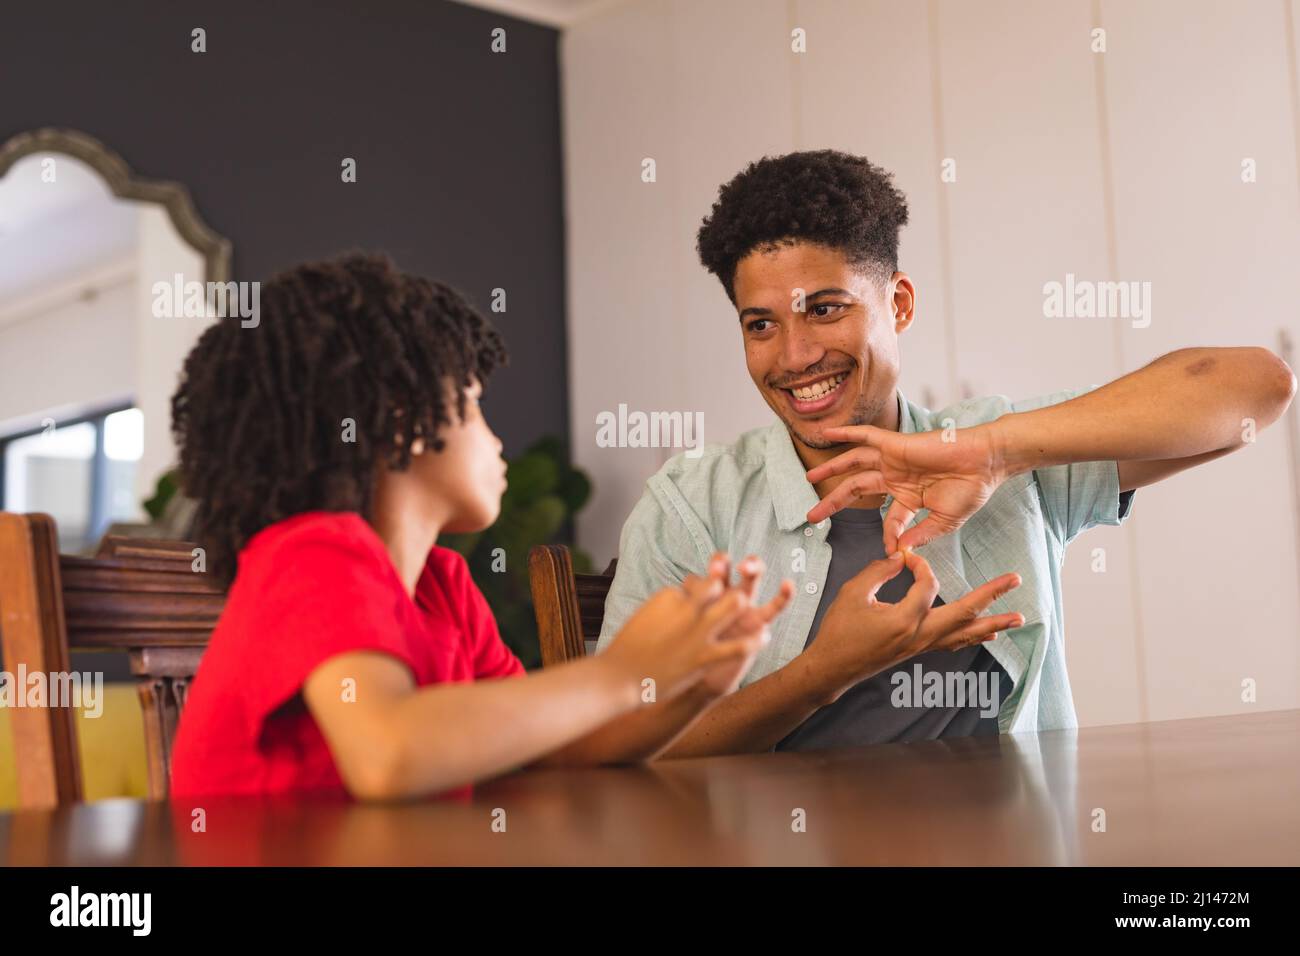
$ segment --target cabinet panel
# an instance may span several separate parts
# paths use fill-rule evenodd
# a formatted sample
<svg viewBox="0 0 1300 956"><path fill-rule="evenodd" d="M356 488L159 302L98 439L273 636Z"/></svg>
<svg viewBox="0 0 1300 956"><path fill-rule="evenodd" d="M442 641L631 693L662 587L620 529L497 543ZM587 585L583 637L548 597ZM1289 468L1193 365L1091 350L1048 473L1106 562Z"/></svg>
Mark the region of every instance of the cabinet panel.
<svg viewBox="0 0 1300 956"><path fill-rule="evenodd" d="M1261 345L1277 349L1277 329L1284 324L1299 334L1294 306L1300 295L1300 210L1284 5L1266 0L1249 0L1230 6L1197 0L1190 2L1105 3L1102 10L1109 41L1105 60L1115 173L1119 260L1122 276L1152 283L1151 326L1123 330L1125 363L1133 368L1177 347L1196 345ZM1138 562L1151 720L1300 706L1300 610L1296 589L1295 516L1284 423L1277 423L1248 448L1139 492ZM1241 680L1258 681L1258 704L1241 702ZM1243 162L1253 159L1257 181L1242 182Z"/></svg>

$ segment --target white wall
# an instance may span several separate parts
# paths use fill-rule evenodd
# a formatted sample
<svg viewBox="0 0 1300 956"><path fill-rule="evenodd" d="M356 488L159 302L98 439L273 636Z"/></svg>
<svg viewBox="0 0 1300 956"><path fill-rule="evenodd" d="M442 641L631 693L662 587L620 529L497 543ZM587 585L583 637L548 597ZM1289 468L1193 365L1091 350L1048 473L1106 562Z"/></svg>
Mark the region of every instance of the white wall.
<svg viewBox="0 0 1300 956"><path fill-rule="evenodd" d="M104 280L91 283L99 291L91 298L82 298L83 283L66 283L25 309L17 302L0 323L0 429L10 432L38 426L45 416L57 418L85 410L129 401L134 392L135 356L132 348L135 298L134 262L126 262L122 268L106 272Z"/></svg>
<svg viewBox="0 0 1300 956"><path fill-rule="evenodd" d="M176 453L170 430L171 414L170 400L177 386L184 359L204 329L213 319L181 316L155 317L153 311L155 282L173 283L175 275L180 274L185 282L204 282L206 277L204 258L182 240L163 207L143 204L140 210L140 238L134 319L134 343L136 368L135 403L144 417L144 445L135 481L137 499L143 501L152 495L158 476L174 464Z"/></svg>
<svg viewBox="0 0 1300 956"><path fill-rule="evenodd" d="M204 258L183 241L162 206L124 202L110 197L105 189L101 202L127 208L129 215L104 216L104 210L82 205L61 216L58 226L71 237L76 235L79 213L102 230L107 222L124 231L124 237L101 243L123 255L110 263L85 268L85 256L71 257L63 276L0 300L0 435L38 426L46 416L57 420L118 404L135 404L145 419L143 452L135 472L134 496L140 521L146 517L140 503L152 496L158 476L175 462L175 450L170 431L170 403L184 359L211 318L153 316L154 282L205 281ZM57 255L57 243L47 243L46 259ZM6 236L6 242L21 244L23 236ZM59 274L48 261L45 276Z"/></svg>
<svg viewBox="0 0 1300 956"><path fill-rule="evenodd" d="M726 441L771 419L744 369L737 319L718 283L695 261L694 236L720 185L753 159L794 149L834 147L860 153L891 170L910 199L911 223L902 234L901 267L918 282L918 318L903 340L903 393L936 407L967 393L1025 396L1113 379L1174 348L1193 345L1276 345L1280 326L1299 339L1300 233L1294 38L1300 0L1101 2L1097 0L887 2L883 0L631 0L570 27L562 38L567 196L571 399L575 459L594 476L595 498L579 520L579 541L602 565L616 554L619 529L666 450L596 448L596 414L618 409L703 411L707 441ZM1300 597L1297 593L1296 518L1285 434L1295 412L1245 451L1137 493L1133 517L1122 529L1098 528L1077 542L1066 565L1068 657L1081 723L1098 724L1300 706ZM1066 276L1152 282L1153 322L1144 330L1121 320L1045 320L1042 286ZM790 30L806 30L808 53L790 52ZM1258 704L1239 700L1245 678L1259 682ZM1240 182L1244 157L1257 160L1258 182ZM956 159L957 182L940 182L940 162ZM644 157L657 160L657 183L639 178ZM1107 52L1091 52L1092 29L1106 29ZM1092 571L1092 549L1105 549L1106 573Z"/></svg>

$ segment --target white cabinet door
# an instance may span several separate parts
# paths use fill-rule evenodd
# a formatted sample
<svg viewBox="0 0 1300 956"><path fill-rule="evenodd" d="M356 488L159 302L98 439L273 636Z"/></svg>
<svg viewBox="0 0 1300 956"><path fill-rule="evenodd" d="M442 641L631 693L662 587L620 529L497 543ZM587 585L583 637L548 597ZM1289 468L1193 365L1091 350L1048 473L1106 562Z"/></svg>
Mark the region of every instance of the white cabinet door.
<svg viewBox="0 0 1300 956"><path fill-rule="evenodd" d="M696 260L696 233L722 184L764 153L782 153L793 149L787 7L781 0L724 0L705 4L682 2L624 4L574 24L562 37L568 236L570 393L574 459L592 475L595 494L578 521L579 540L601 566L616 555L620 529L652 473L679 448L605 448L596 446L596 415L626 404L630 411L702 412L706 442L730 442L742 431L772 420L747 375L737 316L718 283ZM654 183L642 182L643 161L654 160Z"/></svg>
<svg viewBox="0 0 1300 956"><path fill-rule="evenodd" d="M1109 268L1096 65L1090 47L1091 14L1088 0L1034 4L1005 0L975 4L957 1L935 4L942 149L956 164L957 181L943 185L949 210L957 377L973 394L1004 394L1016 399L1112 380L1122 372L1113 320L1048 318L1044 306L1044 285L1073 277L1094 281L1105 279ZM1142 693L1134 609L1134 581L1129 528L1097 528L1076 539L1068 553L1064 575L1066 652L1079 720L1086 725L1140 720ZM1132 520L1141 521L1146 504L1140 491ZM1098 547L1104 550L1104 565L1092 555Z"/></svg>
<svg viewBox="0 0 1300 956"><path fill-rule="evenodd" d="M675 324L678 340L674 407L703 411L707 441L729 444L744 431L770 423L774 417L747 373L739 318L717 278L705 271L696 252L697 232L724 184L764 155L780 155L794 150L791 83L791 53L787 4L781 0L675 0L666 5L673 17L672 68L674 79L674 235L672 241L681 310Z"/></svg>
<svg viewBox="0 0 1300 956"><path fill-rule="evenodd" d="M1261 345L1277 350L1277 330L1285 324L1300 339L1296 305L1300 298L1300 227L1292 79L1284 4L1265 0L1224 3L1171 1L1102 4L1108 47L1104 60L1115 179L1120 277L1152 283L1151 326L1123 330L1125 364L1133 368L1175 348L1194 345ZM1150 720L1300 707L1300 628L1294 531L1294 505L1284 421L1278 423L1241 451L1137 493L1136 526L1140 604ZM1242 680L1257 681L1258 703L1242 702ZM1242 182L1243 162L1254 161L1256 182Z"/></svg>
<svg viewBox="0 0 1300 956"><path fill-rule="evenodd" d="M901 362L900 387L908 399L937 408L959 397L954 367L944 242L946 210L941 206L940 146L934 119L935 91L927 4L891 1L799 0L791 26L806 30L807 52L794 57L794 87L796 91L796 138L800 149L833 148L864 156L891 173L909 201L909 223L901 233L899 268L912 278L917 288L917 307L913 324L900 339Z"/></svg>

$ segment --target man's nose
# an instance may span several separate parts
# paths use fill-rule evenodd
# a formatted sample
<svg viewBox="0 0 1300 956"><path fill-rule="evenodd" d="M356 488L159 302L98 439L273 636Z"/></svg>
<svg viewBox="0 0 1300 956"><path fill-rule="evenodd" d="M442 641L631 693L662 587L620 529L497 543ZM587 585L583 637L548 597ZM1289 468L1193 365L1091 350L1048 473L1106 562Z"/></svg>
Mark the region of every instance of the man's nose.
<svg viewBox="0 0 1300 956"><path fill-rule="evenodd" d="M788 374L801 372L819 361L824 356L825 351L811 334L800 327L801 323L796 323L784 337L780 358L782 371Z"/></svg>

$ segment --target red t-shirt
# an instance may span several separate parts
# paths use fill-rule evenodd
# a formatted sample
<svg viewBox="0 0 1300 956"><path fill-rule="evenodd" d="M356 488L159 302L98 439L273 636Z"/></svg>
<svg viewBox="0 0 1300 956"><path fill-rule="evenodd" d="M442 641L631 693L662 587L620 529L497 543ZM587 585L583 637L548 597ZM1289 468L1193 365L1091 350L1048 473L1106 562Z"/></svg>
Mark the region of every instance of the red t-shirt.
<svg viewBox="0 0 1300 956"><path fill-rule="evenodd" d="M493 616L460 554L439 546L431 550L412 601L379 536L359 514L348 512L309 512L281 521L258 532L239 554L237 575L188 695L172 752L171 789L176 797L215 793L266 794L316 792L346 794L324 738L300 695L305 680L316 667L338 654L380 650L407 665L417 686L511 676L523 673L522 665L501 639Z"/></svg>

